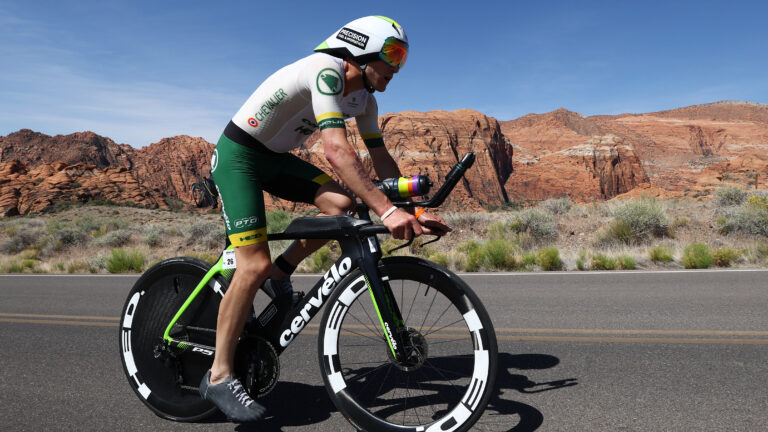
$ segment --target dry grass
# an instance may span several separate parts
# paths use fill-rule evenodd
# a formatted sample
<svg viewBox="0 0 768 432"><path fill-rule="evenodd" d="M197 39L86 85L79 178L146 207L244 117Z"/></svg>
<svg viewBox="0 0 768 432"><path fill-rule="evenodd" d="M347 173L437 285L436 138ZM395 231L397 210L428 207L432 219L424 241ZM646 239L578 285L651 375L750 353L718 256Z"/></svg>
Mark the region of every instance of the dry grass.
<svg viewBox="0 0 768 432"><path fill-rule="evenodd" d="M762 267L768 265L768 238L738 233L723 234L718 228L718 220L729 210L716 200L706 201L676 200L659 202L670 228L670 235L628 244L604 241L604 230L615 221L615 213L623 202L609 202L581 205L549 202L538 207L537 211L546 214L555 230L554 235L544 235L520 222L531 220L531 209L480 213L440 213L455 230L443 239L424 248L412 247L395 253L423 256L455 270L542 270L535 261L536 252L546 248L556 248L564 270L590 269L596 257L634 262L635 269L682 268L683 249L694 243L704 243L714 250L728 248L737 252L729 265L740 267ZM143 254L146 268L156 262L172 256L194 256L211 261L218 256L224 243L223 226L218 212L204 213L178 212L107 206L81 206L50 214L0 219L0 273L107 273L107 259L117 247ZM305 260L299 267L300 272L317 271L339 256L338 245L332 244L318 258ZM670 262L651 261L651 249L663 246L674 257ZM274 257L290 243L278 242L270 245ZM383 243L383 249L388 250L401 243L387 238ZM285 219L284 215L276 215L279 220Z"/></svg>

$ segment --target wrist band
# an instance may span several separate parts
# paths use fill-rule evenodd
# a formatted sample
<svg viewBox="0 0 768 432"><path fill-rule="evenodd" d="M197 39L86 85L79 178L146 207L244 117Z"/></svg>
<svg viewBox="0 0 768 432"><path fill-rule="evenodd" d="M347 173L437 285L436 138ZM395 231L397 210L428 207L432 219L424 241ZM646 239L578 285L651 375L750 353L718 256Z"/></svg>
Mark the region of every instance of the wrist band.
<svg viewBox="0 0 768 432"><path fill-rule="evenodd" d="M424 208L420 207L416 207L416 211L414 213L414 217L417 219L423 214L427 211Z"/></svg>
<svg viewBox="0 0 768 432"><path fill-rule="evenodd" d="M380 216L381 221L383 222L385 218L392 214L393 212L397 210L397 206L393 206Z"/></svg>

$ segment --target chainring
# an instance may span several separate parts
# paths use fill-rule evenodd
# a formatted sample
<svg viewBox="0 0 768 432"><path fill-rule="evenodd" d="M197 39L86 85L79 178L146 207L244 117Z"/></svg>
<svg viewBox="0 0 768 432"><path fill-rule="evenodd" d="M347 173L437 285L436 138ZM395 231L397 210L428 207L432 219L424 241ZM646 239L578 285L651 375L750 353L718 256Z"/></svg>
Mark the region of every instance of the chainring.
<svg viewBox="0 0 768 432"><path fill-rule="evenodd" d="M280 366L278 355L271 343L259 336L247 336L238 343L235 359L235 373L240 378L243 385L250 396L255 399L260 398L270 393L274 388L279 380Z"/></svg>

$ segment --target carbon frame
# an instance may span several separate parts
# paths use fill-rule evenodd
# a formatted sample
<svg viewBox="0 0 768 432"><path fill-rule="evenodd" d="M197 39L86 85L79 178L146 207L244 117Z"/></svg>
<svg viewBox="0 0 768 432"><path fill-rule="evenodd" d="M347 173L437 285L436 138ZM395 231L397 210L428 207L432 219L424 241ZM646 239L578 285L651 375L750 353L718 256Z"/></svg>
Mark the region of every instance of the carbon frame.
<svg viewBox="0 0 768 432"><path fill-rule="evenodd" d="M395 359L405 358L404 347L396 333L389 330L401 328L404 324L400 311L395 301L388 283L388 278L378 264L382 256L380 245L376 234L382 230L365 230L365 228L377 228L369 224L356 227L353 231L335 238L340 244L342 252L341 256L300 301L297 305L277 316L277 307L271 302L250 325L246 325L243 337L254 335L264 338L271 343L279 356L320 310L327 300L343 279L357 269L361 270L378 315L383 332ZM213 355L215 348L193 342L177 340L171 336L173 327L189 306L206 286L223 296L222 286L214 280L216 275L221 275L229 279L228 270L224 268L223 254L215 265L209 270L184 303L167 326L163 338L171 347L186 351L189 347L194 352L209 356ZM269 236L269 240L277 240L307 238L303 236L281 233ZM276 327L272 320L280 320ZM265 325L260 325L265 321L269 322Z"/></svg>

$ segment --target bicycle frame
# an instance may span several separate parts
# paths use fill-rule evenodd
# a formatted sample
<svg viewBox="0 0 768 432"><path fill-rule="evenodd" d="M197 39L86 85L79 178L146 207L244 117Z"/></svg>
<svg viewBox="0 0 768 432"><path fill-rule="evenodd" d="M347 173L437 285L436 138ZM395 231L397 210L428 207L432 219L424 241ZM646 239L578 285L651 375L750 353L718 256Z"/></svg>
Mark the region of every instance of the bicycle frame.
<svg viewBox="0 0 768 432"><path fill-rule="evenodd" d="M270 330L265 333L263 328L256 332L271 343L279 355L288 347L320 310L328 298L344 277L359 268L365 277L366 284L379 318L383 333L395 359L405 358L404 345L394 330L404 326L403 319L387 282L388 277L382 274L378 264L382 256L380 245L376 234L388 232L383 226L370 225L370 221L366 222L346 216L338 216L334 218L349 219L355 222L345 235L334 239L339 241L342 252L341 256L302 299L299 303L280 317L275 317L278 308L272 303L263 310L256 318L256 322L262 322L277 318L283 321L274 330ZM184 350L192 348L192 351L204 355L213 355L215 348L187 341L176 340L170 335L174 326L197 296L207 287L224 296L219 283L210 284L216 275L222 275L229 279L228 269L223 268L224 255L211 268L192 292L167 326L163 338L169 346ZM267 240L282 240L306 238L288 233L270 234ZM231 244L226 250L232 249Z"/></svg>
<svg viewBox="0 0 768 432"><path fill-rule="evenodd" d="M363 204L359 209L360 219L344 216L313 218L298 218L282 233L268 235L268 240L325 239L339 241L342 252L340 257L296 306L278 318L283 321L273 330L257 329L256 334L268 340L280 355L319 311L332 292L346 275L359 268L364 276L365 282L378 316L384 336L394 357L398 361L407 358L403 337L396 331L406 325L388 283L388 277L378 265L383 255L376 234L387 234L388 230L382 225L372 225L368 213L368 208ZM171 335L174 326L196 297L219 274L230 280L234 271L224 267L223 254L218 261L206 274L187 299L166 328L163 339L169 346L184 350L191 347L193 352L211 356L215 353L215 348L191 342L176 340ZM444 184L429 201L417 202L396 202L399 207L412 207L417 205L425 207L439 207L476 159L472 152L465 155L446 176ZM268 307L256 318L256 322L270 321L278 311L271 302ZM336 226L325 225L318 230L311 221L336 221ZM225 295L220 285L216 281L211 288L220 295ZM306 225L298 224L292 229L297 221L305 221ZM246 326L245 335L253 330ZM231 244L226 250L232 249Z"/></svg>

